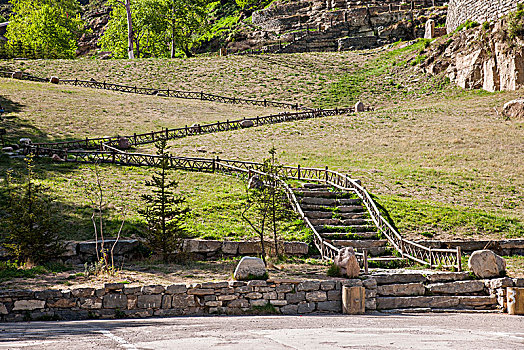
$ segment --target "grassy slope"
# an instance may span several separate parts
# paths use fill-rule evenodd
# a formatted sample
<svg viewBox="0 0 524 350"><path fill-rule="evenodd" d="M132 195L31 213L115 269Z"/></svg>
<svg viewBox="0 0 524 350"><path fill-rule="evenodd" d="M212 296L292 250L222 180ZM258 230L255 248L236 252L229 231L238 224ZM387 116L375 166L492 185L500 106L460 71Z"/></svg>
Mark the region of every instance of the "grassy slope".
<svg viewBox="0 0 524 350"><path fill-rule="evenodd" d="M317 166L327 165L335 169L351 173L373 192L395 220L402 233L414 238L495 237L520 237L524 235L523 164L521 157L524 137L524 123L500 119L493 108L500 109L504 102L518 96L518 92L488 93L455 89L438 79L425 77L406 61L414 59L426 43L420 42L417 46L378 54L332 53L271 56L199 58L181 61L156 60L122 61L34 61L5 63L12 68L21 67L38 75L87 78L144 85L220 92L229 95L296 101L311 106L348 106L359 98L367 104L379 107L375 112L269 126L261 128L197 137L173 142L173 154L200 155L202 150L225 157L260 161L272 145L277 148L284 163ZM153 123L153 118L138 119L150 108L155 108L157 117L179 103L181 114L189 115L187 123L200 117L201 113L192 113L196 107L209 111L207 119L225 119L223 111L232 107L210 103L194 105L185 101L166 101L162 98L124 95L125 102L133 98L136 107L130 111L118 104L121 94L103 93L95 108L110 111L87 121L68 119L71 127L54 127L62 130L95 128L89 136L151 129L150 125L167 126L168 120L160 120L144 127L146 121ZM227 179L217 180L211 175L186 174L180 186L193 200L201 214L194 219L193 227L206 232L212 230L223 236L230 230L240 234L249 230L238 220L235 197L241 194L241 184ZM0 81L4 97L23 105L15 115L23 115L28 125L38 125L51 138L72 137L77 131L62 135L39 122L31 111L40 109L43 115L51 115L47 106L38 106L37 101L23 101L20 91L40 84ZM46 89L70 98L94 98L99 92L45 85ZM99 127L97 119L114 120L111 115L119 115L118 120L130 120L131 124L106 123ZM54 106L53 115L70 116L68 109ZM59 93L59 90L74 90L75 94ZM125 171L111 168L107 171L118 173ZM128 171L143 179L139 171ZM210 200L216 194L220 200ZM205 203L213 204L211 211ZM216 213L205 218L207 212ZM75 168L72 172L83 172Z"/></svg>

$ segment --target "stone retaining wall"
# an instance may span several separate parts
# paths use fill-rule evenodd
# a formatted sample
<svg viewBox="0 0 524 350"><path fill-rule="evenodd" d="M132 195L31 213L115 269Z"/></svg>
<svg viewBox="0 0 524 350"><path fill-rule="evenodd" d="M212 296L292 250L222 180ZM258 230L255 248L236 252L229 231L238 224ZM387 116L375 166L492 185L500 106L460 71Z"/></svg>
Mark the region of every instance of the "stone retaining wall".
<svg viewBox="0 0 524 350"><path fill-rule="evenodd" d="M459 26L468 20L475 21L481 24L486 21L493 22L512 11L515 11L518 3L524 2L521 0L450 0L448 6L448 13L446 23L447 32L449 33L455 30Z"/></svg>
<svg viewBox="0 0 524 350"><path fill-rule="evenodd" d="M363 286L366 291L365 307L367 312L378 310L386 312L395 312L399 310L412 309L431 311L452 309L456 310L467 309L481 310L506 309L506 287L524 287L524 279L501 278L485 280L468 280L468 273L430 272L426 274L412 273L378 273L358 279L307 280L303 281L283 279L213 282L186 284L136 286L122 283L110 283L101 288L80 288L68 290L4 290L0 291L0 321L53 320L64 320L98 318L111 318L225 314L232 315L272 313L281 314L342 313L342 286Z"/></svg>
<svg viewBox="0 0 524 350"><path fill-rule="evenodd" d="M261 247L260 242L250 241L229 241L186 239L183 245L184 252L189 253L192 258L200 260L210 259L224 257L229 257L261 254ZM93 241L86 241L84 242L66 242L64 252L59 258L62 262L69 264L82 264L86 262L92 262L96 261L97 244ZM149 256L149 250L139 240L133 239L122 239L117 242L114 250L115 260L119 262L140 259ZM281 248L286 255L303 256L308 254L308 244L303 242L282 242ZM110 239L105 242L106 248L110 248L114 243L114 240ZM6 260L10 258L0 251L0 259ZM272 249L272 242L267 242L266 249ZM100 242L97 247L100 251Z"/></svg>
<svg viewBox="0 0 524 350"><path fill-rule="evenodd" d="M460 246L463 253L467 253L469 254L477 250L482 250L487 249L491 250L497 254L506 256L513 255L524 255L524 239L509 239L505 240L491 240L469 241L430 241L426 240L418 242L428 247L440 249L455 249Z"/></svg>

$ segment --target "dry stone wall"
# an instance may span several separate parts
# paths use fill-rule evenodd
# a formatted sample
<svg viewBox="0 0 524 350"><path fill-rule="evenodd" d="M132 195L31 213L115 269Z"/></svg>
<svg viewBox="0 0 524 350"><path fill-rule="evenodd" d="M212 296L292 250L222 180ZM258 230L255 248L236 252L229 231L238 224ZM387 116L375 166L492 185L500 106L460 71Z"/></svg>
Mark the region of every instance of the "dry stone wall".
<svg viewBox="0 0 524 350"><path fill-rule="evenodd" d="M502 278L470 281L468 273L436 272L387 273L381 272L355 279L303 280L278 279L245 281L228 281L185 284L139 286L121 283L107 283L101 288L81 288L62 290L0 290L0 322L10 322L34 320L67 320L97 318L135 318L172 316L225 314L236 315L274 313L281 314L342 313L342 287L365 287L365 312L397 312L407 309L422 311L447 310L505 310L507 306L507 287L524 287L524 278Z"/></svg>
<svg viewBox="0 0 524 350"><path fill-rule="evenodd" d="M448 13L446 23L447 32L449 33L455 30L459 26L468 20L475 21L479 23L496 21L499 18L516 9L518 3L522 3L522 0L450 0L448 6Z"/></svg>

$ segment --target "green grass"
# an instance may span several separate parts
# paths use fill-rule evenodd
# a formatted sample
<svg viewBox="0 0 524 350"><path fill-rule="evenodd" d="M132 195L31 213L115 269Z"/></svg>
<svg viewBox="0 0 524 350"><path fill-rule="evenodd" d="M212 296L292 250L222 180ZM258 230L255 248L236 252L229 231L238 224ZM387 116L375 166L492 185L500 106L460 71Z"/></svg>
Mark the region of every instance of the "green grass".
<svg viewBox="0 0 524 350"><path fill-rule="evenodd" d="M33 278L39 275L68 271L70 268L60 264L52 263L27 268L23 266L19 266L18 264L7 261L8 262L0 262L0 282L6 281L15 278Z"/></svg>

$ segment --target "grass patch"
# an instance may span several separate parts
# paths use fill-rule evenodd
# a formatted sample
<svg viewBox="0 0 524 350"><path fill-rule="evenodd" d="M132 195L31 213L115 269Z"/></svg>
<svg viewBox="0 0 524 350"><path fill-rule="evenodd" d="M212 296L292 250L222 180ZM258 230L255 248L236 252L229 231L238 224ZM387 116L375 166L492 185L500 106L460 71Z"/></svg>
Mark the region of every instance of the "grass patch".
<svg viewBox="0 0 524 350"><path fill-rule="evenodd" d="M15 278L34 278L39 275L69 271L71 268L61 264L53 263L31 267L24 266L20 266L16 263L8 262L0 262L0 282L6 281Z"/></svg>

